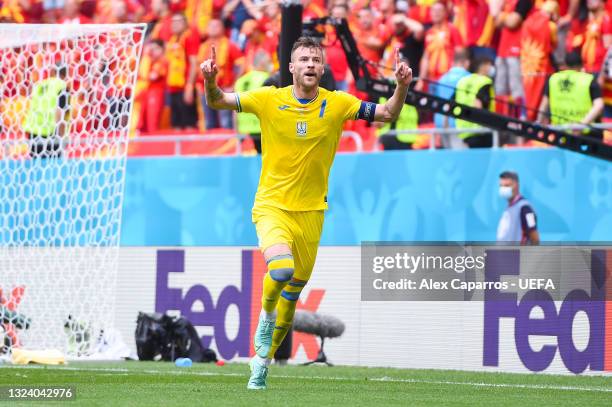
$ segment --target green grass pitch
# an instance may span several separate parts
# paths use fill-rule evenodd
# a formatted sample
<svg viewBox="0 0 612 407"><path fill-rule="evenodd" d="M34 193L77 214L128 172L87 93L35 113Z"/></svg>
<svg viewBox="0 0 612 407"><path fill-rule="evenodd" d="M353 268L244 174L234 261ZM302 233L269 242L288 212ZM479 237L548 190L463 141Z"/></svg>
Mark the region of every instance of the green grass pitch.
<svg viewBox="0 0 612 407"><path fill-rule="evenodd" d="M37 366L0 366L0 386L22 386L71 385L76 387L76 400L48 403L36 401L20 402L1 400L0 405L15 406L25 405L110 406L292 406L366 406L371 407L419 405L436 406L444 405L485 406L547 406L551 405L612 406L612 376L562 376L527 374L508 374L429 370L418 370L350 367L300 366L271 367L267 391L247 391L248 368L246 364L229 364L222 366L199 364L189 368L180 368L165 362L74 362L66 366L51 367Z"/></svg>

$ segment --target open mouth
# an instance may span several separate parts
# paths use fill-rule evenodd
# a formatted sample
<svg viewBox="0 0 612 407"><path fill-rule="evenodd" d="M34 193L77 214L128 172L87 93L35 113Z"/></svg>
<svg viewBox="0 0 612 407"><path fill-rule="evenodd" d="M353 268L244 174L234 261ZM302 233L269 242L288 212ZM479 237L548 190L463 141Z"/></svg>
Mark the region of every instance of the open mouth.
<svg viewBox="0 0 612 407"><path fill-rule="evenodd" d="M313 72L308 72L310 73L305 73L305 76L308 77L314 77L312 78L316 77L316 74Z"/></svg>

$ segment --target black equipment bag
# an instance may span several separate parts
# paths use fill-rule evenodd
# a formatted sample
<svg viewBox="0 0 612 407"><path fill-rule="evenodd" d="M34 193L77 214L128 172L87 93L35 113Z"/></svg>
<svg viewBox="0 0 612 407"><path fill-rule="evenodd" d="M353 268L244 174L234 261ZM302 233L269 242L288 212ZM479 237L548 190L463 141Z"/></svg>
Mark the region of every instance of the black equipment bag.
<svg viewBox="0 0 612 407"><path fill-rule="evenodd" d="M164 314L139 312L135 334L137 353L140 360L159 360L172 361L184 357L190 358L194 362L217 362L215 351L203 347L194 326L184 317L172 317Z"/></svg>

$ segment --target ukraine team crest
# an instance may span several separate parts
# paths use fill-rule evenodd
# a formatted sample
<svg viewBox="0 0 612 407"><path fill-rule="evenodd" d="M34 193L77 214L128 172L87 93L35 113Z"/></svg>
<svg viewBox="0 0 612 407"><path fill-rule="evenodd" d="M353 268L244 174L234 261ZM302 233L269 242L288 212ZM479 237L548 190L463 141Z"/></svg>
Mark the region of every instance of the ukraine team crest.
<svg viewBox="0 0 612 407"><path fill-rule="evenodd" d="M298 121L296 124L296 133L298 137L302 137L306 136L307 130L307 122L303 121Z"/></svg>

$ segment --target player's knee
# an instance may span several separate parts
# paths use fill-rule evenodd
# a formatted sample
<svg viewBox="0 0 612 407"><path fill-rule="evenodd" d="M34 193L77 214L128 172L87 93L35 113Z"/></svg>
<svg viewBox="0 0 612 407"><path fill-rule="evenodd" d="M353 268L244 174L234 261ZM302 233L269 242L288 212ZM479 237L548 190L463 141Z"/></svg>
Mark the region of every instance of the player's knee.
<svg viewBox="0 0 612 407"><path fill-rule="evenodd" d="M278 282L287 282L291 280L293 276L294 270L294 260L292 254L284 254L271 257L267 262L268 271L271 278Z"/></svg>
<svg viewBox="0 0 612 407"><path fill-rule="evenodd" d="M293 278L285 287L281 293L281 296L286 300L294 302L298 300L301 293L305 285L306 285L307 281L297 279Z"/></svg>

